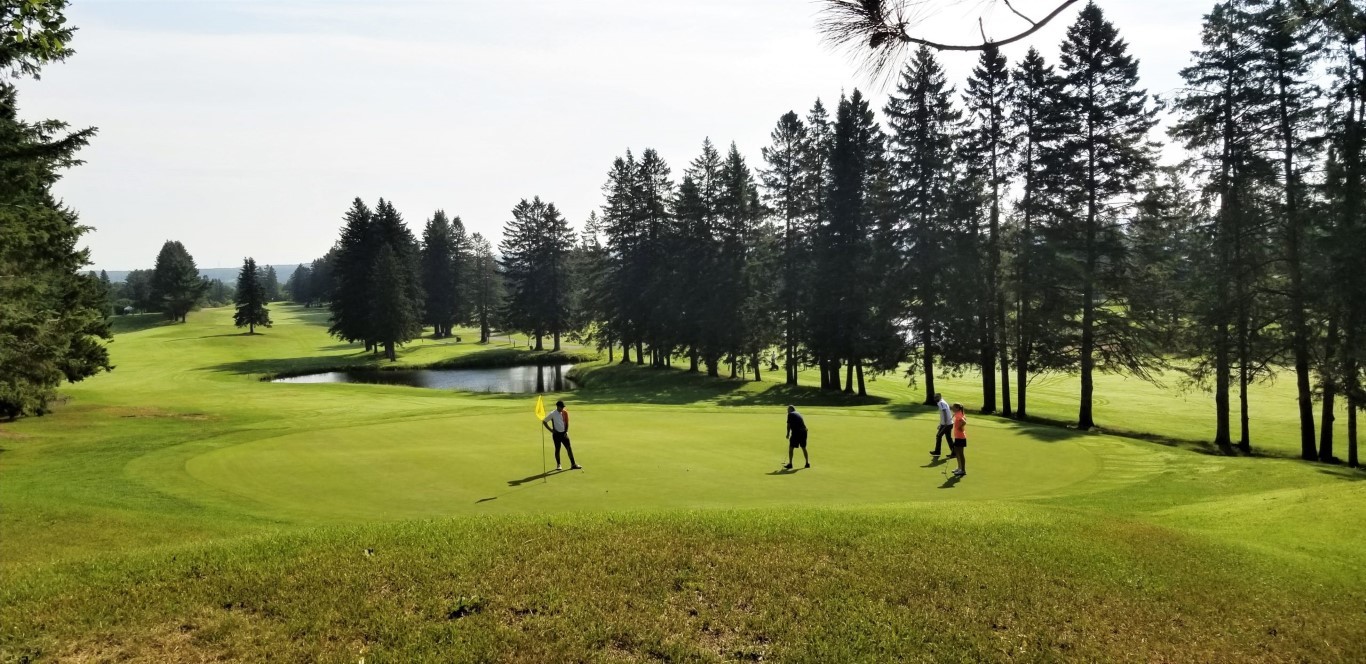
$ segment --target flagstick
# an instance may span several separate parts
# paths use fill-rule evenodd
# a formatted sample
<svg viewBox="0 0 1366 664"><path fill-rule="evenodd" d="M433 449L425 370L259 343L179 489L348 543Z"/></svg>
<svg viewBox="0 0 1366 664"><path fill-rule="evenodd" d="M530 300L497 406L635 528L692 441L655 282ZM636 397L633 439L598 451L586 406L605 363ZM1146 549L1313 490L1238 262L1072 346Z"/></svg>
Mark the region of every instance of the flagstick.
<svg viewBox="0 0 1366 664"><path fill-rule="evenodd" d="M542 455L543 471L542 475L543 483L547 482L546 476L548 471L546 469L546 462L545 447L544 434L545 430L543 425L541 429Z"/></svg>

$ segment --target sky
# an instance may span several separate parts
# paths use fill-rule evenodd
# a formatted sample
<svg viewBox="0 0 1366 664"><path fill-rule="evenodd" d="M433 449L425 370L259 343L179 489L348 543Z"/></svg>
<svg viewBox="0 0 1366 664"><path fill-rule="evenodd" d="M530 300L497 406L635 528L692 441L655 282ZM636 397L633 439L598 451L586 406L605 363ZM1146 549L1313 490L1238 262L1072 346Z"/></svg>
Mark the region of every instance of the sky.
<svg viewBox="0 0 1366 664"><path fill-rule="evenodd" d="M537 195L556 204L576 227L603 203L602 186L614 157L655 147L678 178L708 136L723 150L733 140L754 168L778 118L790 109L804 115L818 96L832 109L842 92L863 89L879 108L892 84L863 73L849 54L824 44L817 30L820 4L810 0L72 0L67 19L76 27L75 56L20 84L20 112L27 119L55 118L100 132L54 190L94 230L83 237L95 269L150 268L164 240L182 240L201 268L238 266L247 255L266 265L306 262L325 254L338 236L343 213L357 195L372 205L380 196L393 202L415 234L437 208L461 217L467 229L497 241L515 203ZM1139 60L1143 85L1156 94L1175 91L1212 0L1100 0L1100 4ZM941 40L978 41L978 17L991 37L1012 34L1025 24L994 0L923 0L921 32ZM1013 63L1033 44L1053 63L1062 37L1080 3L1030 38L1003 49ZM946 52L941 60L960 90L978 55ZM1054 0L1014 0L1015 8L1036 18L1050 10Z"/></svg>

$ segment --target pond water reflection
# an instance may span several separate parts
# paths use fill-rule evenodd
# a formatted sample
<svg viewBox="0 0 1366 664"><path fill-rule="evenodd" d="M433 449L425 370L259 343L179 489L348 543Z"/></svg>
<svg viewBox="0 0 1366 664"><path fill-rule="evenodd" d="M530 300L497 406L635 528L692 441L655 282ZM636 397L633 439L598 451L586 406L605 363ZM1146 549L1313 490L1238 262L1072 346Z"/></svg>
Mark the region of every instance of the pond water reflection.
<svg viewBox="0 0 1366 664"><path fill-rule="evenodd" d="M385 370L353 370L328 372L276 379L271 382L298 383L358 383L404 385L423 388L502 393L527 393L556 392L574 389L576 385L567 376L572 364L546 366L523 366L496 368Z"/></svg>

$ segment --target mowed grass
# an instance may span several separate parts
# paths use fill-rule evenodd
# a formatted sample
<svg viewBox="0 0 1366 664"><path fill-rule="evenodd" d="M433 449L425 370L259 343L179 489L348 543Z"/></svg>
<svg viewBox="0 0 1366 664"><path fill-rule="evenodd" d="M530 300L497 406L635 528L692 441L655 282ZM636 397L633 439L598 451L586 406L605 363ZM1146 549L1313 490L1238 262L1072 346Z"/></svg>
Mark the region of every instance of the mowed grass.
<svg viewBox="0 0 1366 664"><path fill-rule="evenodd" d="M914 391L888 376L870 384L875 397L861 400L765 383L713 380L677 372L592 364L583 389L569 394L576 454L586 470L542 475L541 441L529 397L432 391L394 386L261 383L263 375L386 363L325 336L325 312L277 305L276 326L253 338L235 330L228 308L197 312L186 325L151 326L119 335L112 348L117 371L65 390L72 398L54 414L0 427L0 660L102 661L720 661L1051 661L1359 661L1366 658L1366 490L1363 473L1281 459L1221 457L1182 447L971 416L968 477L955 482L927 455L935 417ZM524 343L481 346L464 342L421 340L403 349L400 366L534 360ZM811 469L784 473L783 404L798 403L811 426ZM1176 420L1122 408L1146 399L1111 399L1098 411L1103 425L1151 432Z"/></svg>

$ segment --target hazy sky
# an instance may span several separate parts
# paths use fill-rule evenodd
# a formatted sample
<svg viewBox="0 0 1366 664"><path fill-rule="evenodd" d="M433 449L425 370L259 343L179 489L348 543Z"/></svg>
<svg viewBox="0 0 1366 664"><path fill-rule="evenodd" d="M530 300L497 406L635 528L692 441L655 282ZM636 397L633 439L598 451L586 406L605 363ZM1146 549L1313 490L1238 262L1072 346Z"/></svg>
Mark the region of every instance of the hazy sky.
<svg viewBox="0 0 1366 664"><path fill-rule="evenodd" d="M164 239L181 239L202 267L235 267L248 254L262 263L297 263L319 257L332 245L352 197L391 199L416 234L434 210L443 209L496 241L509 210L520 198L538 195L555 202L576 226L602 203L601 188L612 159L628 149L656 148L679 176L707 136L723 148L733 140L754 167L776 119L789 109L804 114L818 95L832 107L842 91L863 88L880 104L887 87L860 74L847 55L823 46L815 28L819 5L809 0L504 0L499 2L392 0L74 0L67 16L77 27L74 58L21 85L21 112L28 118L59 118L77 126L98 126L99 134L82 155L88 163L68 173L56 190L95 230L84 237L96 269L149 268ZM1212 3L1192 0L1101 1L1139 61L1144 83L1152 93L1169 92L1181 83L1177 73L1198 43L1200 17ZM933 0L926 31L941 39L973 40L979 14L992 35L1010 34L1023 23L987 0ZM1031 39L1051 62L1076 8ZM959 88L977 55L945 54L942 58ZM1015 7L1037 17L1053 0L1016 0ZM1004 50L1013 63L1029 46L1020 42Z"/></svg>

